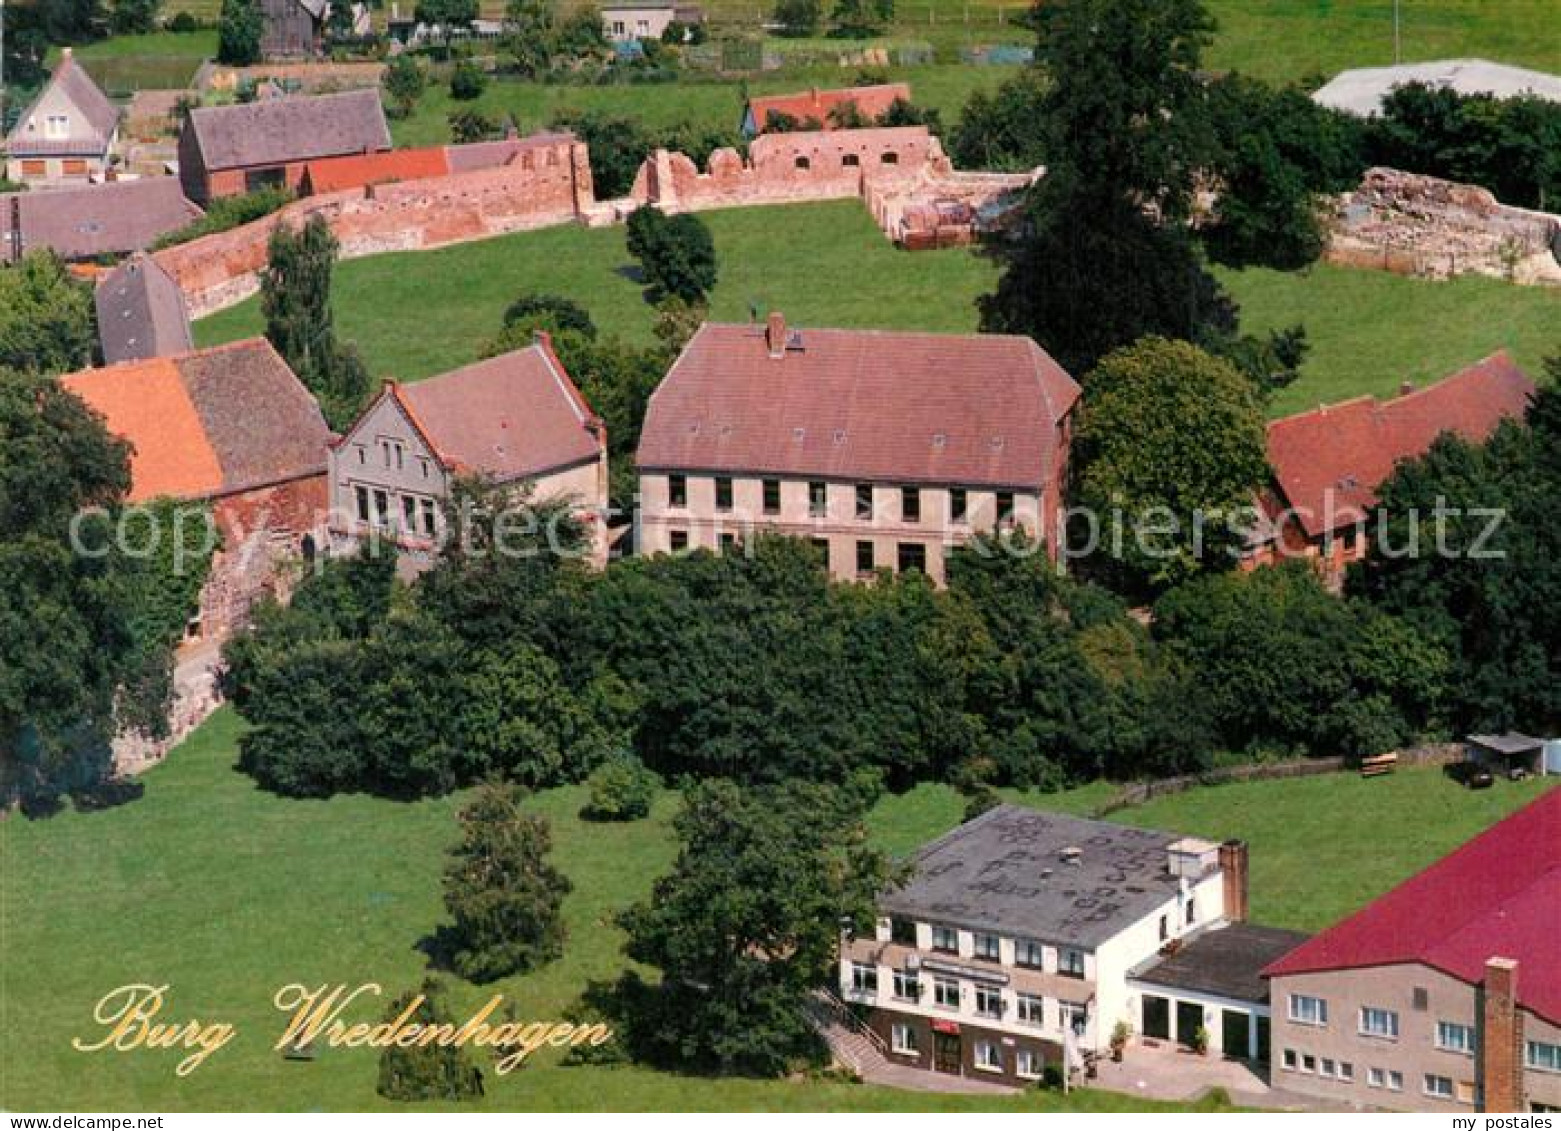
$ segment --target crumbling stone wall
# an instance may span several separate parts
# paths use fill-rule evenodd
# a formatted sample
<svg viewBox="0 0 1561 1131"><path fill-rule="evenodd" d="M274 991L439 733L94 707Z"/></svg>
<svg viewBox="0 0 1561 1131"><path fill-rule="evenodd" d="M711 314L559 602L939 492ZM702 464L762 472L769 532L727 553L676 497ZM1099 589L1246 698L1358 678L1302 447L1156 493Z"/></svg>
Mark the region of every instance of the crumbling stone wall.
<svg viewBox="0 0 1561 1131"><path fill-rule="evenodd" d="M1501 204L1487 189L1385 168L1372 168L1365 175L1360 187L1337 200L1326 259L1343 265L1381 269L1401 274L1444 278L1469 273L1505 278L1518 283L1561 285L1561 217Z"/></svg>
<svg viewBox="0 0 1561 1131"><path fill-rule="evenodd" d="M344 259L392 251L427 249L577 220L594 201L586 146L573 139L567 138L522 149L511 163L501 167L307 197L252 223L157 252L155 258L183 289L192 318L198 318L237 303L258 289L258 271L265 265L268 236L277 224L301 225L314 215L323 215L337 237Z"/></svg>

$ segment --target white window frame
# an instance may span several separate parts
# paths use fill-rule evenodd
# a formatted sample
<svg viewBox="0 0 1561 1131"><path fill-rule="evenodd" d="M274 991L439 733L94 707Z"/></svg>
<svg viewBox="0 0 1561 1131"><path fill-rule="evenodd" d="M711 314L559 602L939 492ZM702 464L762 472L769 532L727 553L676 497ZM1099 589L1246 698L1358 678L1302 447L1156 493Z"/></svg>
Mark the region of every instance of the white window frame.
<svg viewBox="0 0 1561 1131"><path fill-rule="evenodd" d="M1004 1010L1004 1004L1000 988L976 984L974 998L975 1004L975 1012L977 1016L989 1018L1002 1018ZM995 1003L995 1009L989 1007L990 1003Z"/></svg>
<svg viewBox="0 0 1561 1131"><path fill-rule="evenodd" d="M1287 1019L1293 1023L1323 1028L1328 1025L1328 1005L1326 999L1310 995L1292 993L1288 995L1287 1010ZM1306 1006L1315 1007L1308 1009L1302 1009Z"/></svg>
<svg viewBox="0 0 1561 1131"><path fill-rule="evenodd" d="M1003 1061L1001 1049L998 1043L992 1040L977 1040L974 1045L973 1056L974 1066L981 1071L999 1073L1003 1071Z"/></svg>
<svg viewBox="0 0 1561 1131"><path fill-rule="evenodd" d="M890 1046L893 1053L904 1055L920 1055L915 1039L915 1030L911 1025L903 1023L892 1023L891 1028L891 1042Z"/></svg>
<svg viewBox="0 0 1561 1131"><path fill-rule="evenodd" d="M973 956L979 959L996 962L1000 961L1001 949L1000 937L996 934L984 932L975 932L973 936Z"/></svg>
<svg viewBox="0 0 1561 1131"><path fill-rule="evenodd" d="M875 965L852 962L852 987L854 993L876 995L878 991L878 971Z"/></svg>
<svg viewBox="0 0 1561 1131"><path fill-rule="evenodd" d="M1403 1079L1401 1071L1389 1069L1386 1073L1386 1077L1387 1081L1386 1086L1388 1091L1395 1092L1402 1092L1403 1088Z"/></svg>
<svg viewBox="0 0 1561 1131"><path fill-rule="evenodd" d="M1044 1026L1045 1008L1045 1000L1043 996L1025 993L1016 993L1016 1019L1018 1023L1040 1027Z"/></svg>
<svg viewBox="0 0 1561 1131"><path fill-rule="evenodd" d="M1383 1088L1385 1085L1385 1077L1382 1069L1378 1067L1368 1067L1367 1076L1367 1083L1369 1087L1376 1088Z"/></svg>
<svg viewBox="0 0 1561 1131"><path fill-rule="evenodd" d="M1525 1040L1524 1067L1537 1071L1551 1073L1561 1073L1561 1043L1556 1043L1533 1040ZM1539 1053L1541 1049L1547 1050L1544 1055L1549 1063L1540 1064Z"/></svg>
<svg viewBox="0 0 1561 1131"><path fill-rule="evenodd" d="M1440 1050L1472 1056L1475 1050L1476 1033L1473 1026L1458 1022L1439 1020L1436 1027L1435 1046ZM1460 1036L1458 1041L1450 1041L1446 1039L1449 1034L1456 1032Z"/></svg>
<svg viewBox="0 0 1561 1131"><path fill-rule="evenodd" d="M1041 1079L1044 1074L1044 1056L1035 1050L1027 1048L1020 1048L1016 1051L1015 1066L1015 1075L1021 1078L1030 1080Z"/></svg>
<svg viewBox="0 0 1561 1131"><path fill-rule="evenodd" d="M905 970L895 970L892 975L893 995L895 999L903 1001L920 1001L920 979L916 973Z"/></svg>
<svg viewBox="0 0 1561 1131"><path fill-rule="evenodd" d="M1059 1027L1064 1030L1071 1027L1076 1034L1081 1034L1088 1028L1088 1008L1087 1004L1065 1001L1059 1001Z"/></svg>
<svg viewBox="0 0 1561 1131"><path fill-rule="evenodd" d="M1058 973L1062 976L1082 979L1087 977L1087 959L1084 951L1076 948L1063 947L1058 949Z"/></svg>
<svg viewBox="0 0 1561 1131"><path fill-rule="evenodd" d="M1044 946L1036 940L1019 938L1015 940L1015 965L1037 969L1044 968Z"/></svg>
<svg viewBox="0 0 1561 1131"><path fill-rule="evenodd" d="M1396 1011L1380 1007L1362 1006L1359 1013L1359 1035L1381 1040L1398 1041L1400 1032L1399 1016ZM1376 1018L1385 1022L1385 1026L1381 1029L1368 1024L1368 1018Z"/></svg>
<svg viewBox="0 0 1561 1131"><path fill-rule="evenodd" d="M957 980L948 978L935 977L933 982L934 988L934 1003L938 1008L958 1010L961 1001L960 984ZM951 1004L944 1000L946 992L952 988L953 1003Z"/></svg>
<svg viewBox="0 0 1561 1131"><path fill-rule="evenodd" d="M1455 1081L1450 1077L1436 1073L1424 1073L1423 1078L1423 1093L1427 1097L1451 1101L1455 1099L1456 1091ZM1447 1084L1445 1092L1432 1085L1443 1083Z"/></svg>
<svg viewBox="0 0 1561 1131"><path fill-rule="evenodd" d="M933 924L931 928L931 946L933 950L958 954L958 932L955 928ZM951 940L946 943L939 941L944 938Z"/></svg>
<svg viewBox="0 0 1561 1131"><path fill-rule="evenodd" d="M1282 1052L1281 1063L1284 1069L1291 1071L1298 1071L1299 1067L1299 1058L1296 1050L1292 1048L1285 1048Z"/></svg>

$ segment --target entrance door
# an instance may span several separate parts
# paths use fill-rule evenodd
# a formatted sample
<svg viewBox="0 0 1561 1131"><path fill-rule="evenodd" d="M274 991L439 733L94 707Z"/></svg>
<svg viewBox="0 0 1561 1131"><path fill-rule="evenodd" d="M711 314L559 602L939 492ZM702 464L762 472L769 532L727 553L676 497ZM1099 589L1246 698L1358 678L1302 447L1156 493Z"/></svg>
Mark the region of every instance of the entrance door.
<svg viewBox="0 0 1561 1131"><path fill-rule="evenodd" d="M1178 1002L1176 1006L1176 1034L1178 1043L1184 1047L1193 1047L1195 1032L1203 1025L1204 1016L1203 1007L1199 1003Z"/></svg>
<svg viewBox="0 0 1561 1131"><path fill-rule="evenodd" d="M939 1032L934 1032L934 1069L939 1072L959 1075L962 1068L962 1054L961 1039L958 1035Z"/></svg>
<svg viewBox="0 0 1561 1131"><path fill-rule="evenodd" d="M1268 1064L1271 1058L1270 1049L1270 1017L1260 1015L1257 1019L1257 1058L1260 1064Z"/></svg>
<svg viewBox="0 0 1561 1131"><path fill-rule="evenodd" d="M1226 1059L1244 1060L1248 1058L1249 1052L1250 1028L1251 1019L1249 1014L1243 1011L1222 1009L1221 1031L1223 1054Z"/></svg>
<svg viewBox="0 0 1561 1131"><path fill-rule="evenodd" d="M1170 1004L1167 998L1145 994L1142 999L1141 1031L1143 1036L1154 1039L1170 1040Z"/></svg>

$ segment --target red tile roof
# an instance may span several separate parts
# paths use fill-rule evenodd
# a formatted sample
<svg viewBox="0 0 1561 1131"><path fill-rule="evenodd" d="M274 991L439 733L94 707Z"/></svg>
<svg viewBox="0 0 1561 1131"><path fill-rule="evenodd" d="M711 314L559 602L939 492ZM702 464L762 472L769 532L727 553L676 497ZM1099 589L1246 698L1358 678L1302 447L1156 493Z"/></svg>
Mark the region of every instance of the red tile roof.
<svg viewBox="0 0 1561 1131"><path fill-rule="evenodd" d="M706 323L696 333L650 400L637 456L641 468L805 475L838 479L980 485L1032 489L1050 482L1058 461L1058 427L1078 399L1079 385L1047 354L1027 337L828 329L792 331L793 348L772 359L763 326Z"/></svg>
<svg viewBox="0 0 1561 1131"><path fill-rule="evenodd" d="M388 390L447 469L488 474L501 482L543 474L599 458L606 441L599 422L546 342L540 343L413 384L391 384Z"/></svg>
<svg viewBox="0 0 1561 1131"><path fill-rule="evenodd" d="M846 103L855 103L862 115L870 119L877 119L898 99L911 100L911 88L905 83L884 84L826 90L811 89L803 92L750 98L748 105L752 129L762 133L771 114L789 115L799 123L814 120L826 129L831 127L829 112Z"/></svg>
<svg viewBox="0 0 1561 1131"><path fill-rule="evenodd" d="M443 176L451 171L444 146L417 149L401 149L375 153L318 159L308 162L305 168L305 188L308 193L319 194L341 191L376 184Z"/></svg>
<svg viewBox="0 0 1561 1131"><path fill-rule="evenodd" d="M1273 421L1268 426L1268 455L1278 486L1309 537L1318 537L1331 528L1353 524L1377 501L1376 490L1400 461L1424 454L1439 434L1450 431L1476 443L1489 437L1503 419L1523 416L1536 387L1504 350L1432 386L1385 401L1366 396Z"/></svg>
<svg viewBox="0 0 1561 1131"><path fill-rule="evenodd" d="M130 502L140 502L159 497L212 498L324 472L330 433L315 401L265 338L257 338L172 357L135 361L68 375L60 381L104 417L109 431L132 443Z"/></svg>
<svg viewBox="0 0 1561 1131"><path fill-rule="evenodd" d="M1425 964L1473 985L1482 981L1486 960L1498 956L1518 961L1517 995L1521 1005L1551 1022L1561 1024L1561 800L1561 789L1557 787L1331 929L1319 934L1264 970L1267 977L1412 963Z"/></svg>

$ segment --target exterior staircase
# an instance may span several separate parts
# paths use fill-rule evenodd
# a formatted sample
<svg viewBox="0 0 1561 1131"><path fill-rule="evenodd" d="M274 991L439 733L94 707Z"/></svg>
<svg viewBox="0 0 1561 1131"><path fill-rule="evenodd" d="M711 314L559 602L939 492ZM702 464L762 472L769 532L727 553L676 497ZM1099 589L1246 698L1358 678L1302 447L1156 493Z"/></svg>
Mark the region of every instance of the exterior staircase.
<svg viewBox="0 0 1561 1131"><path fill-rule="evenodd" d="M841 1000L826 989L818 989L811 995L804 1007L810 1023L825 1041L836 1061L842 1066L864 1080L882 1076L890 1065L882 1039L851 1012Z"/></svg>

